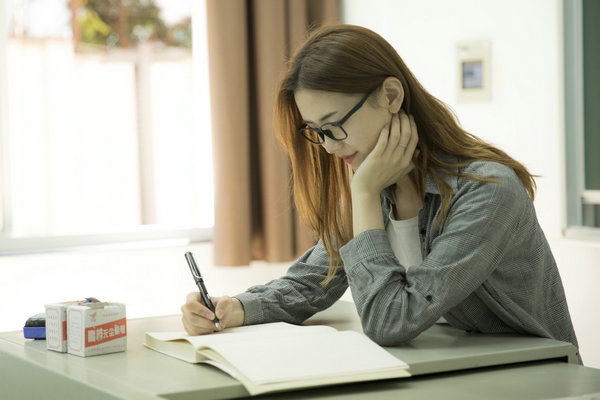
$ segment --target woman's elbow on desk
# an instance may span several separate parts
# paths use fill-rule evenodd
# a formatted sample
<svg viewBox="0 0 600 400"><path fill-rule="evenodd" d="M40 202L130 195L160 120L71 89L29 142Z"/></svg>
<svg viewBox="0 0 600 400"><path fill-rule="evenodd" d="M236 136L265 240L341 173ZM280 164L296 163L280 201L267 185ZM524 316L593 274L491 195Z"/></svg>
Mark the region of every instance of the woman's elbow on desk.
<svg viewBox="0 0 600 400"><path fill-rule="evenodd" d="M383 315L372 317L363 314L361 317L361 322L364 334L376 343L382 346L395 346L406 342L416 337L424 330L402 319L395 321L390 320L389 316Z"/></svg>
<svg viewBox="0 0 600 400"><path fill-rule="evenodd" d="M432 314L429 301L425 299L421 300L420 296L413 296L402 287L391 289L387 290L380 290L362 298L354 298L363 331L371 340L382 346L392 346L401 344L413 339L429 327L439 318Z"/></svg>
<svg viewBox="0 0 600 400"><path fill-rule="evenodd" d="M409 341L418 335L420 332L409 331L400 329L394 331L390 331L368 328L363 327L363 332L372 340L376 343L381 346L396 346L404 343Z"/></svg>

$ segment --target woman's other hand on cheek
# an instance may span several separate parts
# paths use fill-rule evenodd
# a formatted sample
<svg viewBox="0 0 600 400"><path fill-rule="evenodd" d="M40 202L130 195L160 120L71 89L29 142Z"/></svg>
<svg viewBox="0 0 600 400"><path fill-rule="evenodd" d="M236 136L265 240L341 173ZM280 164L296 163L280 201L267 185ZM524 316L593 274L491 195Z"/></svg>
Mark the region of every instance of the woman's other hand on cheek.
<svg viewBox="0 0 600 400"><path fill-rule="evenodd" d="M391 124L384 126L380 133L377 143L373 149L357 169L351 182L352 190L378 195L385 188L399 181L414 168L413 159L418 141L418 137L416 125L412 116L408 116L402 109L398 114L392 116Z"/></svg>

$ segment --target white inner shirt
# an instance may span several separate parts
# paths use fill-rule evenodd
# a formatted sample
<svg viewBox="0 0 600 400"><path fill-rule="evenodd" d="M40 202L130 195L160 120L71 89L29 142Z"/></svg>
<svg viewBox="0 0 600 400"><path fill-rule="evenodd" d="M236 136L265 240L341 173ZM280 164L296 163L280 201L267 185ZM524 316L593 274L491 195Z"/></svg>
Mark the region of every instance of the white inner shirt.
<svg viewBox="0 0 600 400"><path fill-rule="evenodd" d="M412 218L405 220L394 220L393 210L390 210L389 218L390 222L386 228L386 232L394 254L407 271L409 267L419 265L423 261L421 251L421 247L418 226L418 215ZM436 323L448 323L442 316Z"/></svg>
<svg viewBox="0 0 600 400"><path fill-rule="evenodd" d="M390 222L386 228L386 232L393 251L400 263L407 269L412 266L418 265L422 262L421 247L418 226L418 216L405 220L394 220L393 211L390 210L389 218Z"/></svg>

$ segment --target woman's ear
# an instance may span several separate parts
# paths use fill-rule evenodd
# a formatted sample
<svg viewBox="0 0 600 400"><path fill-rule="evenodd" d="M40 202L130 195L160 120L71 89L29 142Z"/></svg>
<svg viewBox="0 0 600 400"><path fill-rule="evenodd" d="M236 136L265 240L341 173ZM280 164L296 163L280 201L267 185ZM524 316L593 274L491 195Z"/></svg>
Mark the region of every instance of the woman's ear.
<svg viewBox="0 0 600 400"><path fill-rule="evenodd" d="M389 113L395 114L399 112L402 106L404 97L404 90L400 80L395 77L387 77L382 84L382 89L381 93L383 105L391 112Z"/></svg>

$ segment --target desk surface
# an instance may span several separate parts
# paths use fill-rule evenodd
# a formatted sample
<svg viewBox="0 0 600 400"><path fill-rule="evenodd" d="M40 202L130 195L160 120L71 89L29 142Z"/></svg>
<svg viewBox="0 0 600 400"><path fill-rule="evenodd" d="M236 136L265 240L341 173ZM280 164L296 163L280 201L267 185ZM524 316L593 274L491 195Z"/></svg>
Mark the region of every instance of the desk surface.
<svg viewBox="0 0 600 400"><path fill-rule="evenodd" d="M525 397L532 398L565 397L600 392L600 370L585 367L572 363L577 359L573 345L548 339L511 335L485 335L471 334L443 325L436 325L406 345L387 349L410 365L414 377L402 379L338 386L262 396L266 398L364 398L367 391L370 399L389 398L393 394L402 394L415 399L442 396L449 399L465 397L465 393L492 399ZM173 316L128 320L128 352L84 358L45 350L45 341L24 340L21 332L0 333L0 386L6 398L24 397L107 399L123 398L146 399L238 398L247 396L247 392L239 382L217 369L207 365L189 364L145 348L142 344L145 331L181 330L180 317ZM352 303L340 302L330 309L311 318L306 324L327 324L340 329L361 329ZM450 370L456 372L431 373Z"/></svg>
<svg viewBox="0 0 600 400"><path fill-rule="evenodd" d="M538 360L559 359L571 363L578 363L577 349L572 344L545 338L512 334L501 334L495 335L470 333L454 328L447 324L436 324L415 338L402 345L394 347L385 347L389 352L409 364L412 376L441 372L533 361ZM359 317L353 303L341 301L329 309L317 314L304 323L329 325L339 330L354 330L362 333Z"/></svg>

